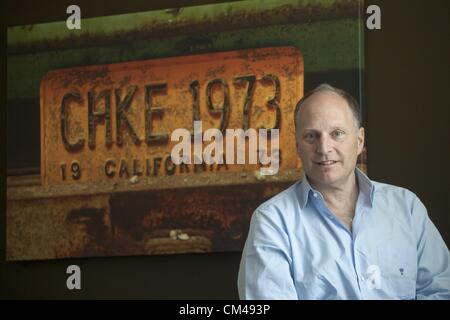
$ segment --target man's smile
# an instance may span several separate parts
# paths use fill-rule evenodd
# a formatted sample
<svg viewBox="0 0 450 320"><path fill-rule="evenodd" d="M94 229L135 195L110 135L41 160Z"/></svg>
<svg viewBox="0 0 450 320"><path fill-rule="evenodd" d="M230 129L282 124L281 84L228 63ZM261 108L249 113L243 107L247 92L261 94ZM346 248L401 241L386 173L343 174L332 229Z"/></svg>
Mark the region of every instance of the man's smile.
<svg viewBox="0 0 450 320"><path fill-rule="evenodd" d="M339 161L329 160L325 160L327 161L322 161L314 162L315 164L320 166L327 167L331 166L337 163Z"/></svg>

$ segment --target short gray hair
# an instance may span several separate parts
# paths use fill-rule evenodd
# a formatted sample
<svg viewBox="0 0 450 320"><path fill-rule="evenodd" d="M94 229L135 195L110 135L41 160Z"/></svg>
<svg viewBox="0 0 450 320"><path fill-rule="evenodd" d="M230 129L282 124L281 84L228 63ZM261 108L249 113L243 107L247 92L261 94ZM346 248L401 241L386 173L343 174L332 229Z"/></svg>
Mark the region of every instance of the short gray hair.
<svg viewBox="0 0 450 320"><path fill-rule="evenodd" d="M323 83L318 86L304 95L297 104L294 113L294 122L296 130L298 130L297 125L297 118L301 107L307 99L317 92L328 91L338 94L341 97L346 101L352 112L357 128L361 128L361 114L360 107L358 103L354 97L347 92L341 89L336 88L326 83Z"/></svg>

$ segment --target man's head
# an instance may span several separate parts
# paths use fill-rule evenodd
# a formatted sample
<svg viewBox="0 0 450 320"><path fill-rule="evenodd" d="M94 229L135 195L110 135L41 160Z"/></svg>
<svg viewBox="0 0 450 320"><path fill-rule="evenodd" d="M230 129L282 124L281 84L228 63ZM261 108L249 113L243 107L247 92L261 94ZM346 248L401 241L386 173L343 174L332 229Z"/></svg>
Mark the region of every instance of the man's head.
<svg viewBox="0 0 450 320"><path fill-rule="evenodd" d="M364 144L364 128L360 127L361 121L359 107L355 99L344 91L326 84L322 84L307 94L298 102L294 115L296 134L297 151L302 160L304 170L307 176L316 187L325 186L333 186L337 187L347 182L353 175L358 156L362 151Z"/></svg>

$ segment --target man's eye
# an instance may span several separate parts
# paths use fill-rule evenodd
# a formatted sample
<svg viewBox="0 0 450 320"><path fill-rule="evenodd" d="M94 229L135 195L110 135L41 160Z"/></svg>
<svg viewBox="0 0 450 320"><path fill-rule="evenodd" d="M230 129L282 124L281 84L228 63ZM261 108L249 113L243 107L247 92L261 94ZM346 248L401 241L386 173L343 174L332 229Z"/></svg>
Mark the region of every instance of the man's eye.
<svg viewBox="0 0 450 320"><path fill-rule="evenodd" d="M340 130L336 130L332 132L332 136L335 138L340 139L344 137L345 134L346 133Z"/></svg>
<svg viewBox="0 0 450 320"><path fill-rule="evenodd" d="M315 137L316 136L312 133L308 133L304 135L304 139L309 142L314 141Z"/></svg>

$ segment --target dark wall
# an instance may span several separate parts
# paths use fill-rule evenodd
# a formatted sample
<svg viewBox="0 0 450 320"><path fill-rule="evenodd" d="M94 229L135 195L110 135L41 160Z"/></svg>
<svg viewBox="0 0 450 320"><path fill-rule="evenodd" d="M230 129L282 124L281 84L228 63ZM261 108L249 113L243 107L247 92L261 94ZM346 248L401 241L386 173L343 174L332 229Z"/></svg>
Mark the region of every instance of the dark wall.
<svg viewBox="0 0 450 320"><path fill-rule="evenodd" d="M367 1L365 5L378 4L382 11L382 31L366 31L365 44L366 71L365 78L368 159L369 174L372 179L406 187L416 193L428 208L429 214L449 246L450 244L450 203L448 199L450 187L448 167L450 163L449 151L450 139L448 120L450 74L449 5L447 1L384 0L380 1ZM237 298L236 280L240 257L240 253L224 253L189 255L102 258L12 263L5 262L5 201L6 197L5 162L2 158L2 202L0 252L0 298L137 298L162 299L191 298L218 299ZM6 5L6 25L17 25L64 20L66 16L65 9L69 4L78 3L82 9L82 17L89 17L123 13L192 4L211 3L215 1L164 1L157 4L152 1L53 1L9 0ZM70 291L66 289L66 267L71 264L80 265L82 272L82 291ZM6 73L2 72L2 91L4 96Z"/></svg>
<svg viewBox="0 0 450 320"><path fill-rule="evenodd" d="M403 186L415 192L428 208L429 215L440 231L448 246L450 245L450 203L447 197L450 196L449 154L450 142L449 118L450 54L450 43L449 39L450 23L448 17L449 1L367 1L379 5L382 9L382 31L366 32L366 80L368 168L369 174L372 179Z"/></svg>

